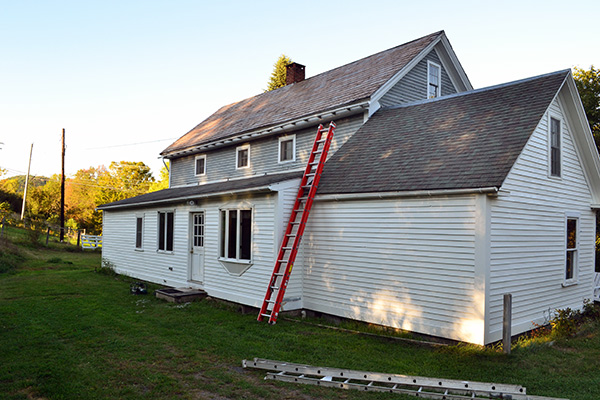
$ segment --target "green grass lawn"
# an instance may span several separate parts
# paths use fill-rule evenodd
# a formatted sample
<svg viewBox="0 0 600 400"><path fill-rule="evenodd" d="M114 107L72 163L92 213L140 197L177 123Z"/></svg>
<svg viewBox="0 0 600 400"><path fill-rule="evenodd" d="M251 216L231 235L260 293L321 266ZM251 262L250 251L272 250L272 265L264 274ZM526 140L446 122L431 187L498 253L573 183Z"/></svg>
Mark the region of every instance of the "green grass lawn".
<svg viewBox="0 0 600 400"><path fill-rule="evenodd" d="M256 322L254 314L242 315L232 306L210 300L180 305L157 300L152 295L136 296L129 293L130 278L95 272L101 263L98 251L82 252L58 245L50 247L20 247L20 266L0 274L0 399L273 399L323 398L336 399L392 399L411 398L394 394L358 392L264 381L265 371L242 370L240 361L257 357L324 366L466 380L521 384L533 395L595 400L600 399L600 326L599 322L587 324L576 337L556 340L552 343L545 339L524 342L514 347L511 355L507 356L495 350L463 345L435 347L343 332L284 320L273 326ZM4 241L0 250L11 253Z"/></svg>

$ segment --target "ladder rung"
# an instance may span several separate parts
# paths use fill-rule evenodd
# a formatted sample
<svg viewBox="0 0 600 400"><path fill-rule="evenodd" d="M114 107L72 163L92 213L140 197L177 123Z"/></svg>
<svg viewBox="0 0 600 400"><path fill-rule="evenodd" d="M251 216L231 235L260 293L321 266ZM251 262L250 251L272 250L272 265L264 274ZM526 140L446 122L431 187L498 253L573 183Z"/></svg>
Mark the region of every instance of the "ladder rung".
<svg viewBox="0 0 600 400"><path fill-rule="evenodd" d="M322 152L322 150L317 150L312 153L314 154L321 154Z"/></svg>
<svg viewBox="0 0 600 400"><path fill-rule="evenodd" d="M293 249L293 247L282 247L283 250L289 250Z"/></svg>
<svg viewBox="0 0 600 400"><path fill-rule="evenodd" d="M270 319L271 314L268 314L264 313L260 315L264 317L269 317Z"/></svg>
<svg viewBox="0 0 600 400"><path fill-rule="evenodd" d="M267 303L275 303L275 300L266 300Z"/></svg>
<svg viewBox="0 0 600 400"><path fill-rule="evenodd" d="M269 287L273 290L279 290L279 287L277 286L271 286Z"/></svg>
<svg viewBox="0 0 600 400"><path fill-rule="evenodd" d="M314 161L316 162L312 162L308 164L312 166L313 165L317 165L321 162L319 161Z"/></svg>
<svg viewBox="0 0 600 400"><path fill-rule="evenodd" d="M294 237L297 235L295 234L286 234L287 237Z"/></svg>
<svg viewBox="0 0 600 400"><path fill-rule="evenodd" d="M308 177L314 176L317 174L315 173L309 173L304 176Z"/></svg>
<svg viewBox="0 0 600 400"><path fill-rule="evenodd" d="M288 260L278 260L279 263L283 263L288 262ZM281 275L283 275L282 273Z"/></svg>
<svg viewBox="0 0 600 400"><path fill-rule="evenodd" d="M322 143L327 141L327 139L321 139L316 141L318 142L316 143Z"/></svg>

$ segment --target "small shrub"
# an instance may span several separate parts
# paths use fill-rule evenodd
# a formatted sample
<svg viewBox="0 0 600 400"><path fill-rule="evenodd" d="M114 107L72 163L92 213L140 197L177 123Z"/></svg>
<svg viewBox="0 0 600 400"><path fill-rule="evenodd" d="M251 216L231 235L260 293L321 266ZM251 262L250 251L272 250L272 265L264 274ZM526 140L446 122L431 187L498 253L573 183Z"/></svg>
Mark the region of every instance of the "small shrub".
<svg viewBox="0 0 600 400"><path fill-rule="evenodd" d="M100 267L95 268L95 271L100 274L115 277L119 275L116 271L116 267L113 263L108 260L104 258L103 257L102 262Z"/></svg>
<svg viewBox="0 0 600 400"><path fill-rule="evenodd" d="M6 273L10 272L14 270L22 263L25 258L21 253L18 248L9 241L5 239L0 239L0 273Z"/></svg>
<svg viewBox="0 0 600 400"><path fill-rule="evenodd" d="M553 316L550 321L550 323L552 330L552 334L558 337L567 337L572 336L576 333L578 325L581 323L582 317L581 312L577 310L573 310L569 308L564 309L556 309Z"/></svg>

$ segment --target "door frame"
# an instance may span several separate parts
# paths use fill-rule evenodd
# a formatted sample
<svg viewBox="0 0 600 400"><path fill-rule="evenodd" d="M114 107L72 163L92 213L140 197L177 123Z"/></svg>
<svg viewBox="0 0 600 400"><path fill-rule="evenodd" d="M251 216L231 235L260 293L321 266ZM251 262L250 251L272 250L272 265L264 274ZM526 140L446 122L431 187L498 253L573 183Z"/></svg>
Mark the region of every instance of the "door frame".
<svg viewBox="0 0 600 400"><path fill-rule="evenodd" d="M202 209L198 209L189 212L189 219L188 242L188 268L187 275L188 281L200 285L204 285L205 268L206 240L206 210ZM203 248L202 263L200 267L200 272L202 279L201 281L195 280L192 279L193 271L193 261L194 253L193 255L194 247L194 219L196 214L203 214L203 244L201 247Z"/></svg>

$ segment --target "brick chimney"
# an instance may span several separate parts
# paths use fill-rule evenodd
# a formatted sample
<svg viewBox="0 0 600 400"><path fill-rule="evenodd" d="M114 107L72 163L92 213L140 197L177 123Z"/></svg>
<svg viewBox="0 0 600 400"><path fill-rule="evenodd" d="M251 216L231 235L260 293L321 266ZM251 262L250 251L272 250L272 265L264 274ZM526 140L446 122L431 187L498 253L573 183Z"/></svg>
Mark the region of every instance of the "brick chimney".
<svg viewBox="0 0 600 400"><path fill-rule="evenodd" d="M294 62L286 66L286 85L288 85L299 82L303 81L305 78L305 66Z"/></svg>

